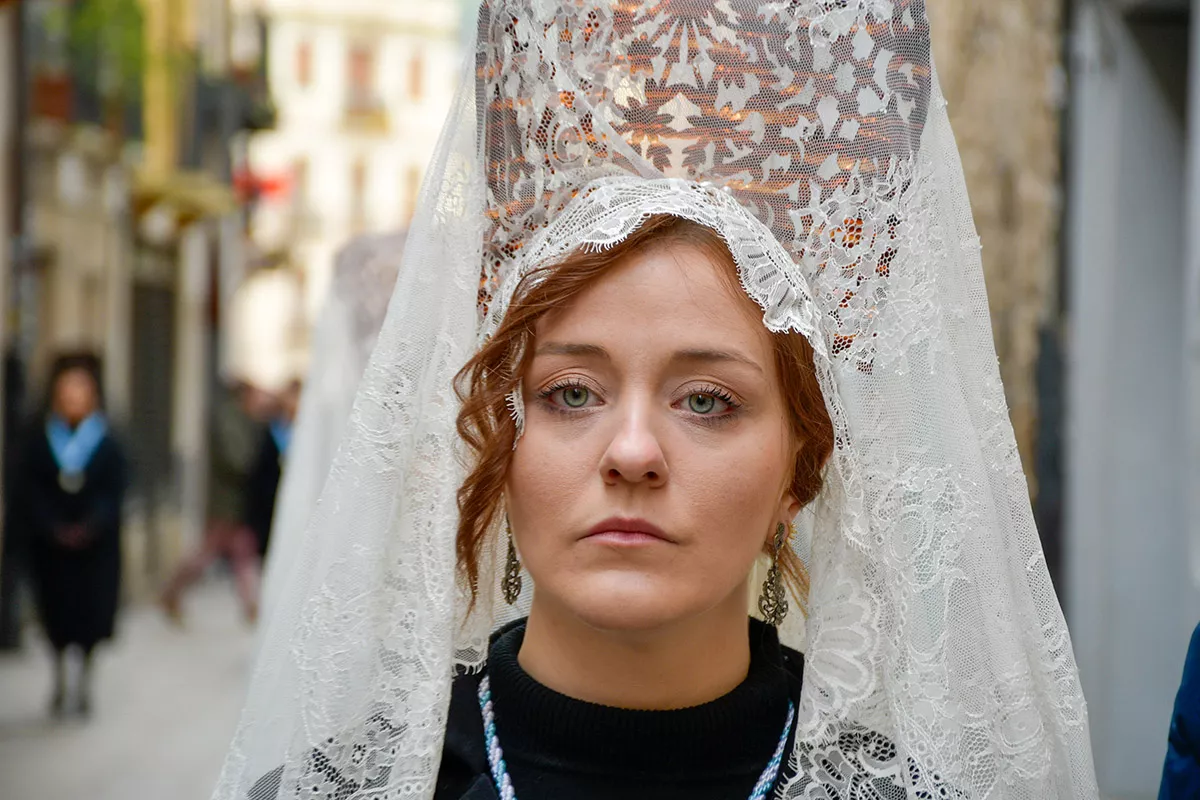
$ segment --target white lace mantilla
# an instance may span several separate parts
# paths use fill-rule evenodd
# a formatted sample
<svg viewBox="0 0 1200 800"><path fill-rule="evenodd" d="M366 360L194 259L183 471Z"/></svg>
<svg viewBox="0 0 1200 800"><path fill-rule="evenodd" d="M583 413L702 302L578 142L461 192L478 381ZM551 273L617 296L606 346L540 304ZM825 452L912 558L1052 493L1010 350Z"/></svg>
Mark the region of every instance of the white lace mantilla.
<svg viewBox="0 0 1200 800"><path fill-rule="evenodd" d="M781 634L786 644L805 646L806 670L790 776L778 795L789 799L954 798L1001 800L1097 797L1085 709L1067 630L1047 574L1000 385L974 228L958 156L933 67L924 0L671 0L613 3L596 0L491 0L480 9L473 73L463 83L421 196L388 315L284 598L271 623L247 708L215 798L240 800L276 769L280 798L427 800L433 796L453 668L481 664L489 631L528 607L532 579L514 608L498 601L502 565L499 531L481 557L482 596L471 615L455 569L456 491L465 475L451 379L500 320L521 278L578 247L611 247L651 214L675 213L715 229L730 247L747 293L762 307L766 327L807 335L837 437L824 493L800 515L797 548L811 572L810 617L793 614Z"/></svg>

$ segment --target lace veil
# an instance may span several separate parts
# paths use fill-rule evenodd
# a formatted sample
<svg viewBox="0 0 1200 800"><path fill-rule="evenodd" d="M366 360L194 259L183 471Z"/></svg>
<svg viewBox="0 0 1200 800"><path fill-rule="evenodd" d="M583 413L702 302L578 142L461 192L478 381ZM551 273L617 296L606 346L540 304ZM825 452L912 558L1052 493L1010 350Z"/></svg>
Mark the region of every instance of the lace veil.
<svg viewBox="0 0 1200 800"><path fill-rule="evenodd" d="M260 609L265 620L279 604L281 589L301 547L310 514L316 504L350 416L358 386L384 321L404 245L404 233L359 236L339 251L335 259L330 292L312 335L310 362L279 492L262 582Z"/></svg>
<svg viewBox="0 0 1200 800"><path fill-rule="evenodd" d="M433 793L454 666L480 667L488 633L502 617L526 608L532 580L515 611L496 601L501 561L493 549L481 561L482 598L470 615L455 570L456 491L464 475L451 379L501 317L522 274L577 247L603 247L623 239L649 214L672 213L707 224L725 238L768 328L800 330L810 339L837 443L822 496L800 516L797 547L811 572L810 616L791 615L784 642L805 641L806 671L787 798L1096 798L1085 708L1067 630L1048 577L998 376L979 254L959 159L934 70L924 0L650 0L490 0L480 11L473 73L464 80L425 183L388 314L354 405L352 419L269 628L244 715L217 791L218 800L245 799L262 776L279 768L279 798L428 799Z"/></svg>

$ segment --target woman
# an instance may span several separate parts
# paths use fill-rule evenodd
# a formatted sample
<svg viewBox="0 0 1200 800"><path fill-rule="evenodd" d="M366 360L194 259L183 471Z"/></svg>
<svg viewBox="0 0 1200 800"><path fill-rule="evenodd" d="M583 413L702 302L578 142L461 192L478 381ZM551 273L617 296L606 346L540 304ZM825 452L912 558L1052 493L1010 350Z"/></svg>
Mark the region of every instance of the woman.
<svg viewBox="0 0 1200 800"><path fill-rule="evenodd" d="M1045 570L996 369L975 233L929 49L928 24L921 0L817 0L763 5L745 0L673 0L656 4L509 0L482 9L474 81L463 86L411 232L391 308L285 604L272 620L247 709L216 797L591 798L595 797L1096 798L1085 708L1065 627Z"/></svg>
<svg viewBox="0 0 1200 800"><path fill-rule="evenodd" d="M459 677L451 703L451 722L435 797L458 798L490 771L476 696L486 691L493 707L481 719L502 728L507 771L522 797L739 798L774 787L781 774L802 686L803 656L780 647L774 629L787 613L785 574L798 602L806 595L804 568L788 545L790 521L817 496L834 435L813 368L812 350L800 333L770 333L741 287L730 252L715 231L679 217L652 216L624 241L600 253L579 252L550 269L511 306L501 328L466 368L460 425L478 460L460 493L459 562L469 579L477 575L479 554L497 517L507 514L512 599L519 593L518 550L537 587L526 623L513 624L492 640L485 674ZM772 558L772 568L755 597L769 624L746 620L751 574L760 553ZM516 425L502 409L516 382L494 380L503 374L520 375L523 433L515 450Z"/></svg>
<svg viewBox="0 0 1200 800"><path fill-rule="evenodd" d="M128 479L125 452L110 431L103 409L99 359L87 352L61 355L52 366L47 411L26 433L13 484L20 534L28 546L42 625L54 651L54 677L51 711L58 716L67 711L70 698L76 711L85 715L91 711L90 684L92 653L97 644L112 637L120 587L122 507ZM78 652L77 681L69 687L66 662L69 649Z"/></svg>

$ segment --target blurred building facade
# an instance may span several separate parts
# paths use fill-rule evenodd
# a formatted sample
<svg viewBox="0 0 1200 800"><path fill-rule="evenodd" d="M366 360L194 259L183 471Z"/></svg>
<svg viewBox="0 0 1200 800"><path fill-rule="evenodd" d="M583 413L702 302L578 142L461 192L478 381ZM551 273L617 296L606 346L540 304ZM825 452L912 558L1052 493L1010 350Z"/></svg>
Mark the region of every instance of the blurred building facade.
<svg viewBox="0 0 1200 800"><path fill-rule="evenodd" d="M256 242L265 249L285 248L304 281L307 311L311 320L324 298L336 251L356 234L405 228L416 206L418 192L461 76L460 1L452 0L261 0L259 7L267 20L269 87L279 115L274 129L255 135L249 145L249 165L267 190L256 206L253 229Z"/></svg>
<svg viewBox="0 0 1200 800"><path fill-rule="evenodd" d="M8 296L15 238L17 233L20 210L17 205L20 153L17 144L19 137L19 123L16 111L20 89L19 72L20 66L19 49L20 18L16 0L0 0L0 310L8 309ZM5 326L0 326L1 333Z"/></svg>
<svg viewBox="0 0 1200 800"><path fill-rule="evenodd" d="M1067 168L1066 297L1069 348L1066 483L1066 604L1091 719L1101 790L1113 798L1153 798L1161 773L1167 728L1190 634L1200 617L1200 115L1200 3L1195 0L1078 0L1071 5L1071 97Z"/></svg>
<svg viewBox="0 0 1200 800"><path fill-rule="evenodd" d="M232 185L231 141L247 130L271 123L262 65L236 65L228 56L228 0L26 0L20 2L25 96L22 154L24 166L23 230L14 280L18 349L37 388L52 354L63 347L88 346L104 356L108 412L129 440L135 483L129 515L127 589L137 595L154 587L179 550L199 534L203 522L207 405L213 383L221 280L237 280L244 263L244 208Z"/></svg>
<svg viewBox="0 0 1200 800"><path fill-rule="evenodd" d="M18 105L21 86L20 75L20 17L16 0L0 0L0 316L0 339L4 344L6 367L11 363L7 353L12 338L9 294L20 219L19 205L21 161ZM21 645L21 617L15 603L19 588L19 570L10 558L15 549L0 529L0 651L13 649ZM0 396L6 399L0 418L5 422L0 428L0 450L5 456L0 462L7 468L11 462L9 438L13 436L14 418L10 408L15 395L9 368L0 372ZM0 510L5 499L0 496Z"/></svg>

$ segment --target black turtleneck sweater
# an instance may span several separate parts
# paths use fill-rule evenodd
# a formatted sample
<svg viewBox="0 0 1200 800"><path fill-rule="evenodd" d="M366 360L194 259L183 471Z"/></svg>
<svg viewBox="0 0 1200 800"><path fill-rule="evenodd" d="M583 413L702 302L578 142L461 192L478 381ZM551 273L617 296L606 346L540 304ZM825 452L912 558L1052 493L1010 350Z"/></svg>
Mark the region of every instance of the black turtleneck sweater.
<svg viewBox="0 0 1200 800"><path fill-rule="evenodd" d="M745 800L776 749L786 721L788 701L798 702L803 668L802 655L781 647L773 628L750 620L751 665L746 679L727 695L697 707L668 711L622 710L572 699L538 683L522 669L517 659L526 629L522 621L502 630L493 637L487 666L499 739L518 800ZM463 674L454 681L444 753L434 800L494 800L497 796L486 759L484 733L477 695L480 677Z"/></svg>

